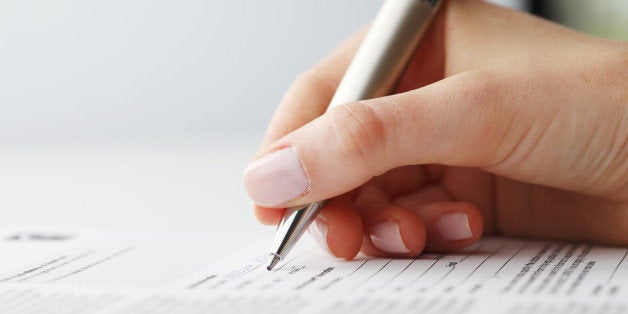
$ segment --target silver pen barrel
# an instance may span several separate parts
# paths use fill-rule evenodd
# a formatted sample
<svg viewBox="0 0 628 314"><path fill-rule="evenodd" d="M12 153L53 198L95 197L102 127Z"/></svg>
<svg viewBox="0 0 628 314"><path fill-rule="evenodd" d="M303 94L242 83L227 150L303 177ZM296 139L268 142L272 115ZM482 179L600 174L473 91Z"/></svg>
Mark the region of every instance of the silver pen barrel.
<svg viewBox="0 0 628 314"><path fill-rule="evenodd" d="M271 252L267 269L271 270L279 261L284 259L287 254L294 246L298 240L314 220L324 205L325 201L321 201L306 205L287 209L282 220L278 226L275 235L270 251Z"/></svg>
<svg viewBox="0 0 628 314"><path fill-rule="evenodd" d="M390 93L397 84L418 44L429 25L431 20L441 1L437 0L387 0L383 4L340 83L330 103L329 108L345 103L384 96Z"/></svg>
<svg viewBox="0 0 628 314"><path fill-rule="evenodd" d="M383 4L340 83L329 105L328 109L340 104L383 96L389 94L397 84L419 42L441 2L437 0L386 0ZM278 227L271 249L267 269L272 270L279 261L283 260L318 214L326 201L320 201L310 204L288 209Z"/></svg>

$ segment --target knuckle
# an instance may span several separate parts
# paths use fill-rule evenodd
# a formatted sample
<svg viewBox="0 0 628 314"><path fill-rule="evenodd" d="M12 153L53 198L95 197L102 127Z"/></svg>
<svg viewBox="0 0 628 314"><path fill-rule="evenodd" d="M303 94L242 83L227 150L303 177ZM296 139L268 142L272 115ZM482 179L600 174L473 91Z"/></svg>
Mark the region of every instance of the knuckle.
<svg viewBox="0 0 628 314"><path fill-rule="evenodd" d="M384 144L386 143L387 131L387 126L381 115L372 107L362 102L355 102L336 107L329 111L328 119L331 124L341 155L352 162L358 162L372 174L373 165L380 163L378 159L382 156L381 152L385 151Z"/></svg>
<svg viewBox="0 0 628 314"><path fill-rule="evenodd" d="M504 97L504 78L500 78L498 74L487 71L475 71L465 73L459 77L455 89L450 90L450 97L460 117L463 117L467 132L464 137L468 152L475 152L477 156L465 156L473 160L473 163L480 165L493 165L501 163L503 152L512 150L507 143L513 142L511 129L516 111L510 108Z"/></svg>
<svg viewBox="0 0 628 314"><path fill-rule="evenodd" d="M502 81L496 77L496 74L485 72L473 71L475 72L468 72L461 76L457 89L452 91L453 96L457 103L463 106L467 109L475 111L480 110L494 110L496 107L495 97L500 94L500 91L502 87Z"/></svg>

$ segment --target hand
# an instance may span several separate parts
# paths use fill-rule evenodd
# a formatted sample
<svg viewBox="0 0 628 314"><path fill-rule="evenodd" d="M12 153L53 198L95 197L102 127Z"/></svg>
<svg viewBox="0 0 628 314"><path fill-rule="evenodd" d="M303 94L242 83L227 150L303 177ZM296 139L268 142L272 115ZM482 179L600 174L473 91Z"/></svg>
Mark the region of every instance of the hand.
<svg viewBox="0 0 628 314"><path fill-rule="evenodd" d="M245 170L244 181L249 194L256 204L256 215L263 224L277 224L285 207L331 198L312 228L322 247L339 257L351 259L361 250L369 255L411 257L425 251L444 252L458 249L476 241L483 233L628 245L628 44L584 35L532 16L473 0L453 0L445 3L422 42L394 95L337 106L325 113L328 104L364 33L356 34L319 64L297 78L274 115L257 159Z"/></svg>

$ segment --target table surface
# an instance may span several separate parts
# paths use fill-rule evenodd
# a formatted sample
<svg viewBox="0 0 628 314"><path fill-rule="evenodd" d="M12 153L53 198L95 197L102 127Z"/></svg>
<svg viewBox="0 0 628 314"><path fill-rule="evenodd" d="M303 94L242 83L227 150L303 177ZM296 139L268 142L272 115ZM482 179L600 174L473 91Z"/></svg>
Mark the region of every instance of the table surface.
<svg viewBox="0 0 628 314"><path fill-rule="evenodd" d="M244 136L231 138L135 140L82 143L9 144L0 146L0 228L41 227L60 229L100 230L181 233L227 233L272 234L273 228L260 225L254 218L251 203L242 186L242 171L258 149L258 139Z"/></svg>

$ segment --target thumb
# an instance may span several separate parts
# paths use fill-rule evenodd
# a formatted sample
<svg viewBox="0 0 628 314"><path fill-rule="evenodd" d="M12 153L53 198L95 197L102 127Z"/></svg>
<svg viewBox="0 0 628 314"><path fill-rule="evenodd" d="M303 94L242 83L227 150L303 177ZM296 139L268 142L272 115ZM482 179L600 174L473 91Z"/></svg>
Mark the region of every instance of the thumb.
<svg viewBox="0 0 628 314"><path fill-rule="evenodd" d="M266 207L288 207L325 199L353 190L374 177L400 166L437 163L452 166L477 167L515 180L602 195L602 188L582 178L587 169L564 161L582 144L580 139L595 129L595 125L579 124L578 130L564 127L576 119L578 110L565 110L561 104L562 93L554 92L555 97L546 97L551 93L537 88L545 96L533 95L527 87L537 80L537 74L520 72L514 76L500 72L482 72L474 71L458 74L422 88L400 94L337 106L318 118L270 145L267 154L253 162L245 169L244 182L248 193L256 204ZM603 117L593 117L591 121L609 121ZM529 104L523 105L517 104L527 98ZM582 157L581 165L591 164ZM574 167L584 171L573 172Z"/></svg>
<svg viewBox="0 0 628 314"><path fill-rule="evenodd" d="M251 163L245 170L244 183L248 193L256 204L267 207L283 207L303 204L332 197L349 191L365 183L372 178L398 166L414 164L437 163L451 165L480 167L491 163L499 157L492 155L503 136L503 131L507 126L503 121L510 122L507 110L500 111L497 106L491 106L490 98L497 97L489 78L473 73L464 73L438 82L423 88L404 93L376 99L346 104L335 107L320 117L282 138L268 147L269 153Z"/></svg>

